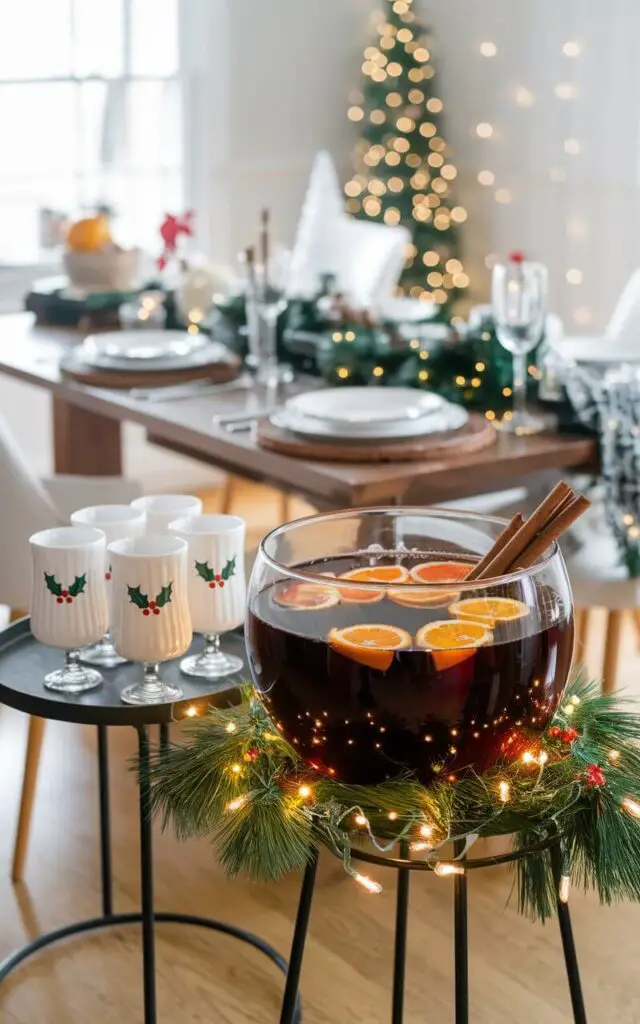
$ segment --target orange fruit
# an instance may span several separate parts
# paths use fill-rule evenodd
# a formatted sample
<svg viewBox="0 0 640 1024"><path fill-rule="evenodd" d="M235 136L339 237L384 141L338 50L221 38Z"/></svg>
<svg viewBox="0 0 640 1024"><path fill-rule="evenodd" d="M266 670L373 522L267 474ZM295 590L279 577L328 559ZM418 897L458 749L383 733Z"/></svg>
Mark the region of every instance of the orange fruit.
<svg viewBox="0 0 640 1024"><path fill-rule="evenodd" d="M274 592L274 600L279 606L294 610L315 611L333 606L339 602L339 595L336 589L309 582L297 582L288 584Z"/></svg>
<svg viewBox="0 0 640 1024"><path fill-rule="evenodd" d="M472 598L456 602L450 605L449 609L450 613L462 619L471 619L477 622L482 622L493 628L497 622L516 620L528 614L530 609L526 603L515 599L499 597L486 597L484 598Z"/></svg>
<svg viewBox="0 0 640 1024"><path fill-rule="evenodd" d="M473 566L469 563L464 563L452 561L433 561L419 564L410 570L411 581L417 583L433 583L438 582L449 583L456 582L463 579ZM417 587L410 589L404 587L397 590L391 588L388 592L388 596L397 603L412 607L446 605L458 596L458 591L454 590L436 589L423 590Z"/></svg>
<svg viewBox="0 0 640 1024"><path fill-rule="evenodd" d="M412 645L412 637L408 632L396 626L384 624L365 624L331 629L328 635L328 643L333 650L354 661L372 668L384 671L390 667L396 650L405 649Z"/></svg>
<svg viewBox="0 0 640 1024"><path fill-rule="evenodd" d="M486 623L478 621L441 620L429 623L419 630L416 637L416 645L430 651L437 669L442 670L453 666L473 656L477 647L492 643L493 635Z"/></svg>
<svg viewBox="0 0 640 1024"><path fill-rule="evenodd" d="M403 583L409 578L408 570L402 566L390 565L384 566L363 567L341 574L340 579L349 579L359 582L392 583ZM385 593L383 589L373 589L369 590L354 588L340 588L340 599L346 603L375 603L383 599Z"/></svg>
<svg viewBox="0 0 640 1024"><path fill-rule="evenodd" d="M108 218L104 215L97 215L89 218L84 218L71 225L67 235L67 245L73 252L96 252L112 242Z"/></svg>

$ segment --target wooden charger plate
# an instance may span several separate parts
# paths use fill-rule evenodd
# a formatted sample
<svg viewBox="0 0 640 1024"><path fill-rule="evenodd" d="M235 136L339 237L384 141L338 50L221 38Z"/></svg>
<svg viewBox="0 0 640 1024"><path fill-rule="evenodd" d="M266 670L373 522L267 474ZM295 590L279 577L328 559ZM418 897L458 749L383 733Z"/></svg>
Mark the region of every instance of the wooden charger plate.
<svg viewBox="0 0 640 1024"><path fill-rule="evenodd" d="M398 440L351 443L303 438L274 425L267 419L260 420L257 425L257 442L263 448L288 456L332 462L366 463L392 461L421 461L460 456L484 449L494 444L497 439L497 431L481 414L471 412L467 423L457 430L440 433L433 433L422 437Z"/></svg>
<svg viewBox="0 0 640 1024"><path fill-rule="evenodd" d="M229 351L220 359L203 365L185 368L138 371L116 370L95 367L83 362L78 352L72 352L62 358L60 364L60 370L65 377L93 387L123 389L165 386L203 379L216 383L225 383L238 377L241 367L241 360Z"/></svg>

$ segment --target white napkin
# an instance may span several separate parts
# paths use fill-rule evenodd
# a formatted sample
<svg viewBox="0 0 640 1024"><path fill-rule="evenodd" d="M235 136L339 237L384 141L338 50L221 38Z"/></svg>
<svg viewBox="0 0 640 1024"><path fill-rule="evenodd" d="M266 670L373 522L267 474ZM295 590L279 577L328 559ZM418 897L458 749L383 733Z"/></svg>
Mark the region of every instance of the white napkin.
<svg viewBox="0 0 640 1024"><path fill-rule="evenodd" d="M627 284L616 306L613 314L605 331L605 336L607 352L611 360L618 358L623 359L633 353L637 354L640 349L640 268L633 273Z"/></svg>

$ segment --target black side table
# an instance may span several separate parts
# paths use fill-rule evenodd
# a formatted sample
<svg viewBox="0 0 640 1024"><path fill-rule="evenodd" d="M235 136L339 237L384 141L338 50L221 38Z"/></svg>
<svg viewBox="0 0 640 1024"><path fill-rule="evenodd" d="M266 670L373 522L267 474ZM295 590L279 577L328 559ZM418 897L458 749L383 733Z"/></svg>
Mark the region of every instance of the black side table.
<svg viewBox="0 0 640 1024"><path fill-rule="evenodd" d="M0 983L32 954L62 939L116 925L142 923L142 948L144 1024L157 1024L155 973L155 923L162 922L195 925L232 936L251 945L266 955L286 974L289 967L283 957L265 941L249 932L217 920L191 915L154 911L152 839L149 773L149 726L159 725L161 746L169 743L169 723L203 713L209 705L237 703L240 675L224 680L214 691L209 683L199 683L180 675L177 661L164 664L163 673L168 681L180 682L185 698L174 704L138 706L122 704L118 695L124 687L140 678L141 666L129 664L103 672L105 683L98 689L72 697L46 690L42 681L45 674L61 664L62 652L41 645L31 636L29 619L22 619L0 632L0 702L26 713L48 719L96 726L98 735L98 760L102 910L98 917L73 923L44 934L16 951L0 964ZM107 730L109 726L131 726L137 730L141 769L139 790L141 913L114 913L112 883ZM240 656L244 656L244 642L240 631L225 638L229 649ZM300 1019L296 993L294 1017ZM196 639L193 649L198 649L202 642Z"/></svg>

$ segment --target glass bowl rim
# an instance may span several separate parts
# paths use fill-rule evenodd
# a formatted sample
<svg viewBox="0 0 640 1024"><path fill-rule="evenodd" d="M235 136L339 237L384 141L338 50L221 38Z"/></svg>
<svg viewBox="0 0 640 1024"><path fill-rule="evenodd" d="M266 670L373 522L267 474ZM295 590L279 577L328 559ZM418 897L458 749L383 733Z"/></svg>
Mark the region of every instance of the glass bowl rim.
<svg viewBox="0 0 640 1024"><path fill-rule="evenodd" d="M258 546L256 565L259 556L274 570L284 576L315 584L345 587L345 582L338 578L283 565L267 552L266 545L293 526L324 521L345 519L363 513L395 514L400 515L427 515L442 519L447 519L490 522L502 527L507 526L508 519L467 510L450 509L437 506L380 506L362 507L317 513L282 524L268 532L261 540ZM391 582L380 584L394 589L407 588L429 592L441 591L450 587L455 590L467 592L496 587L538 574L541 570L561 554L557 541L553 541L544 555L539 557L530 567L516 570L506 574L481 580L421 583L411 582ZM363 581L347 580L348 589L367 591L376 586L375 581Z"/></svg>

